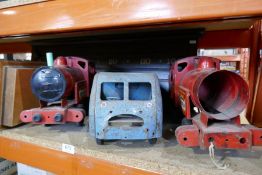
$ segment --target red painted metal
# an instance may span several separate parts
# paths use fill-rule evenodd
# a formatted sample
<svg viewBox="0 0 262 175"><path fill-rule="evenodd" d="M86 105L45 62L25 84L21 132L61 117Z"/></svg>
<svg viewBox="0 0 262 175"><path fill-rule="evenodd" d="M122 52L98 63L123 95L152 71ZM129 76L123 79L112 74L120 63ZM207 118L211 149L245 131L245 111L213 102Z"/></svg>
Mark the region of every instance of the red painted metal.
<svg viewBox="0 0 262 175"><path fill-rule="evenodd" d="M219 149L225 148L230 149L250 149L252 145L252 133L249 129L244 126L240 126L230 122L226 121L220 122L216 122L206 128L205 124L201 120L200 114L192 119L194 125L187 125L181 126L176 129L176 134L178 143L184 146L188 147L192 147L199 146L204 149L209 147L211 141L213 141L214 145ZM261 130L260 133L261 135Z"/></svg>
<svg viewBox="0 0 262 175"><path fill-rule="evenodd" d="M262 146L262 139L261 128L256 127L252 125L244 125L244 127L245 127L251 131L252 133L252 145L255 146Z"/></svg>
<svg viewBox="0 0 262 175"><path fill-rule="evenodd" d="M28 110L23 111L20 115L20 119L24 122L26 123L31 122L37 124L62 124L68 122L74 122L78 123L82 121L85 116L85 112L83 109L77 108L65 108L56 106L54 107L40 108L36 108ZM36 114L40 114L41 115L41 119L39 122L35 122L33 119L33 118ZM55 117L57 114L61 114L63 116L62 117L61 121L57 121L56 122Z"/></svg>
<svg viewBox="0 0 262 175"><path fill-rule="evenodd" d="M176 62L172 71L175 77L171 85L173 93L175 94L174 99L176 104L178 105L182 102L188 100L183 98L183 94L181 97L181 91L188 93L193 104L206 114L209 118L213 118L219 120L230 119L238 116L241 111L245 108L249 98L249 92L247 83L238 75L230 71L223 70L219 70L220 66L220 62L218 59L209 57L187 57L189 58L182 59ZM182 111L187 111L190 109L187 108Z"/></svg>
<svg viewBox="0 0 262 175"><path fill-rule="evenodd" d="M62 124L68 122L74 122L78 123L82 122L85 116L85 111L81 108L73 108L82 103L90 94L91 85L95 71L94 67L89 64L88 60L77 57L58 57L54 62L54 67L62 74L65 79L66 83L66 87L62 97L59 101L54 102L50 103L40 100L40 108L36 108L24 111L20 114L20 118L22 121L27 123L30 122L37 124ZM72 94L74 94L74 100L68 100L68 96Z"/></svg>
<svg viewBox="0 0 262 175"><path fill-rule="evenodd" d="M197 126L193 125L186 125L182 126L179 126L176 130L176 138L179 144L185 147L194 147L199 146L199 142L198 137L199 139L199 134Z"/></svg>
<svg viewBox="0 0 262 175"><path fill-rule="evenodd" d="M229 71L224 70L220 70L219 60L211 57L187 57L189 58L181 59L171 66L171 77L170 81L171 85L171 96L177 107L180 106L185 118L192 120L192 125L181 126L176 129L176 136L179 144L188 147L200 146L202 148L207 148L212 141L217 148L244 149L250 149L252 145L260 145L262 134L262 129L246 125L244 126L240 125L240 119L239 115L247 105L249 98L249 91L248 86L244 79L239 75ZM194 111L195 107L199 110Z"/></svg>
<svg viewBox="0 0 262 175"><path fill-rule="evenodd" d="M85 89L80 90L82 91L86 91L83 93L87 95L85 96L88 97L90 92L91 86L90 79L93 79L94 73L95 75L95 70L93 66L89 64L88 60L82 58L76 57L58 57L54 62L54 67L55 67L60 70L59 71L63 73L64 77L66 78L67 86L66 91L63 97L67 97L75 88L76 84L80 82L85 81L86 83Z"/></svg>
<svg viewBox="0 0 262 175"><path fill-rule="evenodd" d="M228 48L249 48L251 44L251 40L252 34L250 30L248 29L234 29L232 30L223 30L207 31L201 36L197 43L197 47L200 49L209 49Z"/></svg>
<svg viewBox="0 0 262 175"><path fill-rule="evenodd" d="M194 147L199 146L204 149L209 147L211 141L213 141L216 148L221 149L249 149L253 146L262 146L262 132L261 128L258 128L251 125L237 125L234 121L230 122L226 121L222 122L217 122L207 127L201 121L199 116L195 116L192 120L194 125L187 125L181 126L176 129L176 135L178 143L183 146L188 147Z"/></svg>

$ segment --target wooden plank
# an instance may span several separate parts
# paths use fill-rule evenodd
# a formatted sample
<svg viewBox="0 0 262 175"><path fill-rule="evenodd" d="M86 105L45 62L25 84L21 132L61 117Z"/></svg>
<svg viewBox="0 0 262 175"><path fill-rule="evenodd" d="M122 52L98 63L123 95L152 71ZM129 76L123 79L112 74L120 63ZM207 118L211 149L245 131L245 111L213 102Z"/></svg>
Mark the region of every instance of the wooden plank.
<svg viewBox="0 0 262 175"><path fill-rule="evenodd" d="M261 106L262 104L262 75L261 77L262 71L262 63L261 61L257 78L256 87L255 86L254 100L251 113L252 117L252 123L256 125L258 127L262 127L262 118L261 120L262 110Z"/></svg>
<svg viewBox="0 0 262 175"><path fill-rule="evenodd" d="M241 60L241 55L233 55L219 56L214 55L213 57L215 57L222 61L231 62L231 61L234 62L238 61L239 63Z"/></svg>
<svg viewBox="0 0 262 175"><path fill-rule="evenodd" d="M21 1L13 0L3 0L5 1L1 1L0 4L0 9L13 7L17 6L26 5L39 2L43 2L47 0L25 0Z"/></svg>
<svg viewBox="0 0 262 175"><path fill-rule="evenodd" d="M249 48L251 44L251 31L248 29L237 29L235 30L223 30L211 31L205 32L198 42L198 48L204 49L208 49L229 48Z"/></svg>
<svg viewBox="0 0 262 175"><path fill-rule="evenodd" d="M0 44L0 53L10 54L15 53L23 53L32 52L32 46L30 44L26 43L7 43L3 44Z"/></svg>
<svg viewBox="0 0 262 175"><path fill-rule="evenodd" d="M15 89L16 73L13 69L12 72L9 66L4 66L3 69L3 77L2 75L3 81L3 89L1 93L2 95L2 104L1 111L2 121L2 125L10 124L9 123L9 119L10 121L13 117L14 103L13 104L15 93L14 94Z"/></svg>
<svg viewBox="0 0 262 175"><path fill-rule="evenodd" d="M30 42L36 40L42 40L58 38L68 38L88 36L101 36L106 35L123 34L135 32L141 32L145 31L149 32L159 30L157 31L170 30L178 30L195 29L202 28L207 31L228 30L237 30L241 29L246 30L250 28L254 23L254 22L260 18L255 18L232 19L220 20L205 21L193 22L174 23L160 24L155 24L143 26L129 26L118 28L104 29L100 29L89 31L91 30L81 31L83 30L70 32L58 33L36 34L24 37L8 36L3 39L0 39L0 53L3 49L5 51L20 50L25 49L32 46L24 42ZM14 40L16 45L20 44L21 46L20 48L13 45ZM242 42L241 44L246 44L247 42L243 39Z"/></svg>
<svg viewBox="0 0 262 175"><path fill-rule="evenodd" d="M61 175L81 175L86 174L99 175L103 174L112 175L120 174L139 175L157 175L158 173L151 172L135 168L117 164L87 156L76 154L70 154L60 151L39 146L21 141L11 139L0 136L0 156L13 161L19 162L42 169Z"/></svg>
<svg viewBox="0 0 262 175"><path fill-rule="evenodd" d="M255 91L256 91L256 86L257 82L259 79L257 78L258 74L259 73L257 72L262 70L258 69L260 65L260 54L259 54L261 38L262 28L262 20L259 20L253 25L252 30L252 36L250 52L249 71L249 81L250 95L250 99L247 108L247 114L246 114L248 121L252 124L256 126L262 126L261 123L261 114L255 113L258 115L257 119L259 120L254 121L254 113L252 113L252 108L254 104L254 99L255 99L254 95L257 95ZM260 111L261 105L262 104L257 105L258 111ZM257 98L262 98L259 96L257 96ZM260 100L258 100L258 101L260 104Z"/></svg>
<svg viewBox="0 0 262 175"><path fill-rule="evenodd" d="M2 114L3 108L2 110L3 103L2 98L3 100L3 67L6 66L10 65L11 66L25 66L34 67L38 67L42 65L44 65L44 63L42 62L38 62L22 61L9 61L1 60L0 63L0 112L1 110L0 117L0 127L2 124L2 119L3 121Z"/></svg>
<svg viewBox="0 0 262 175"><path fill-rule="evenodd" d="M164 1L156 0L99 0L89 0L91 1L81 0L76 1L68 0L56 0L8 9L4 9L0 10L0 26L5 26L0 28L0 36L22 35L41 33L66 32L73 31L115 28L131 26L140 26L162 24L176 23L207 20L252 17L262 15L262 0L229 0L189 0L185 1L177 0L168 0Z"/></svg>
<svg viewBox="0 0 262 175"><path fill-rule="evenodd" d="M28 109L39 106L39 102L36 97L32 94L30 84L31 77L33 72L35 68L24 67L4 66L3 68L4 70L3 77L4 80L2 96L3 97L2 101L5 103L2 103L2 125L12 127L17 125L21 123L19 116L22 111L26 109Z"/></svg>
<svg viewBox="0 0 262 175"><path fill-rule="evenodd" d="M197 148L186 148L178 145L174 137L167 140L162 138L158 140L157 144L151 145L146 141L112 141L108 142L104 145L97 145L95 140L87 131L87 127L80 127L74 124L61 125L46 127L39 125L33 125L30 124L0 132L0 156L5 158L23 163L58 174L79 174L83 175L90 174L105 174L125 175L157 173L167 175L181 174L186 175L197 175L210 174L214 175L237 174L244 174L255 175L261 171L261 167L262 157L260 153L261 149L249 151L227 151L227 161L232 165L222 171L216 168L212 163L208 154L208 150L204 151ZM62 143L71 145L75 147L75 154L68 154L61 151ZM224 152L216 151L216 156L224 156Z"/></svg>

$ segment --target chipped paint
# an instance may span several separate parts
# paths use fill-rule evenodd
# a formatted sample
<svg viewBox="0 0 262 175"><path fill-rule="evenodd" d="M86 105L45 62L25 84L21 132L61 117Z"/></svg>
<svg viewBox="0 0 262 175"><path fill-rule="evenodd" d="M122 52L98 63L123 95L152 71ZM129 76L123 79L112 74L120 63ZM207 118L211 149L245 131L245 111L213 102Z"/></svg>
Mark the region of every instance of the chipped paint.
<svg viewBox="0 0 262 175"><path fill-rule="evenodd" d="M89 130L91 135L98 139L105 140L121 139L122 140L132 140L147 139L158 138L162 136L162 100L158 78L155 74L151 73L99 73L95 76L90 98L89 115ZM151 91L151 95L150 99L136 100L130 100L130 88L129 90L130 83L145 83L150 84ZM123 100L118 88L116 91L105 89L111 93L110 100L106 99L101 99L102 84L106 82L110 83L115 82L115 86L119 86L120 83L123 90ZM116 126L110 126L110 121L118 123ZM141 92L139 92L139 98L145 95ZM116 96L112 96L113 93Z"/></svg>

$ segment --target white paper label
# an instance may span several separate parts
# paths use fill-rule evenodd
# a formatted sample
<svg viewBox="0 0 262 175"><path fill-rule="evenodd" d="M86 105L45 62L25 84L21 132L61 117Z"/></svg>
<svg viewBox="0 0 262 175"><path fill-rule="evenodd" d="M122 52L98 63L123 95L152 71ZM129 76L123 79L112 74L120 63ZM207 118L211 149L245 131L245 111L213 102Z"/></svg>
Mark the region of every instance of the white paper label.
<svg viewBox="0 0 262 175"><path fill-rule="evenodd" d="M72 145L66 144L62 144L62 151L70 154L74 154L75 152L75 147Z"/></svg>

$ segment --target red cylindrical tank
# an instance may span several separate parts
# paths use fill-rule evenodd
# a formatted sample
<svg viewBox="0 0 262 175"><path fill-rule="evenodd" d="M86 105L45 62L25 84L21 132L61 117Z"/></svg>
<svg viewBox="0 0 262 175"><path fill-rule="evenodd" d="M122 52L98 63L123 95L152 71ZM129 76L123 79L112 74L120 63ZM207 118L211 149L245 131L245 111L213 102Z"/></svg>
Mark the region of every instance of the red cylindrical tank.
<svg viewBox="0 0 262 175"><path fill-rule="evenodd" d="M77 82L81 81L85 81L85 79L83 73L79 69L75 68L71 68L63 66L57 66L54 68L60 71L60 73L62 73L66 83L66 88L62 97L62 98L66 97L70 95L74 92L75 84Z"/></svg>
<svg viewBox="0 0 262 175"><path fill-rule="evenodd" d="M42 67L38 69L33 73L31 83L32 90L35 95L42 101L47 102L51 102L58 101L69 96L72 96L75 92L77 86L80 86L81 81L86 86L81 86L81 91L78 87L79 93L79 98L89 97L90 80L93 72L90 71L91 68L88 65L88 61L80 58L74 57L74 59L63 57L58 57L55 61L53 67ZM91 72L89 75L89 71Z"/></svg>
<svg viewBox="0 0 262 175"><path fill-rule="evenodd" d="M208 117L213 118L219 120L225 120L233 118L239 115L243 111L247 104L249 99L249 91L248 86L245 80L239 75L233 72L225 70L220 70L219 60L215 58L207 57L190 57L178 61L172 66L173 70L171 70L171 76L173 80L171 78L171 91L173 91L173 98L177 104L175 105L180 105L179 93L179 89L186 89L190 94L190 98L193 104L203 112L207 114Z"/></svg>

